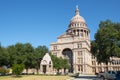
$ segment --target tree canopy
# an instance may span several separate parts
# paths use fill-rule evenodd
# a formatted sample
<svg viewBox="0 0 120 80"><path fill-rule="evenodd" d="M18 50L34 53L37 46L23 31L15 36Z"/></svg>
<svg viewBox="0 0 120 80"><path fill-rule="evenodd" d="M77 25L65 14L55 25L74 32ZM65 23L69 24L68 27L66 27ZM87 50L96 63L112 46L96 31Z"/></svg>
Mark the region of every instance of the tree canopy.
<svg viewBox="0 0 120 80"><path fill-rule="evenodd" d="M22 64L24 64L24 68L27 70L30 68L36 68L38 71L40 64L41 58L46 54L44 53L48 52L48 48L45 46L39 46L36 48L35 48L29 43L21 44L23 43L16 43L15 45L11 45L5 48L0 45L0 66L14 67L13 66L13 64L19 64L17 65Z"/></svg>
<svg viewBox="0 0 120 80"><path fill-rule="evenodd" d="M61 58L54 56L56 55L51 55L51 56L53 63L53 68L57 69L59 73L59 69L65 69L63 70L68 69L70 68L70 67L69 63L67 59L64 59L60 57Z"/></svg>
<svg viewBox="0 0 120 80"><path fill-rule="evenodd" d="M12 67L13 70L14 68L14 73L18 75L20 74L23 68L23 66L20 70L19 68L20 72L19 70L18 73L16 73L19 67L21 67L21 64L25 66L24 67L28 73L28 69L31 68L35 68L37 69L37 73L40 67L40 63L42 59L46 52L47 54L49 51L47 47L43 45L44 46L39 46L35 48L29 43L24 43L26 44L20 43L16 43L15 45L11 45L5 48L0 45L0 67L3 66ZM53 67L58 70L59 73L59 69L68 69L70 68L69 61L66 59L61 58L61 57L59 58L53 55L51 55L51 56L53 63Z"/></svg>
<svg viewBox="0 0 120 80"><path fill-rule="evenodd" d="M8 64L9 60L9 55L7 53L5 48L1 46L0 47L0 66L7 65L8 66L9 62Z"/></svg>
<svg viewBox="0 0 120 80"><path fill-rule="evenodd" d="M95 41L94 39L91 43L91 51L93 55L97 58L98 63L101 63L102 62L107 64L110 60L110 57L117 56L115 57L120 57L120 23L114 23L109 20L105 20L107 21L101 21L99 25L99 28L96 34L95 35Z"/></svg>

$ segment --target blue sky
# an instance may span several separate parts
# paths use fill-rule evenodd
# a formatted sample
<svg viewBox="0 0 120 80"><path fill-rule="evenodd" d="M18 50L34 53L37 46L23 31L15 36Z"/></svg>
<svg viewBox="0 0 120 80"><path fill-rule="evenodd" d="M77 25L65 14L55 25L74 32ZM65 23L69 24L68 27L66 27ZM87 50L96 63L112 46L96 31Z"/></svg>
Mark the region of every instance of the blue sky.
<svg viewBox="0 0 120 80"><path fill-rule="evenodd" d="M98 28L99 22L104 20L109 19L114 22L120 22L120 0L0 0L0 41L2 46L6 47L9 45L15 44L18 42L25 43L29 42L30 43L35 47L36 47L39 45L46 45L49 49L49 46L51 42L55 42L57 39L57 37L64 33L68 28L69 23L71 19L74 15L75 13L75 9L76 5L78 5L80 10L80 15L85 18L87 25L91 32L91 40L95 39L94 38L94 35L96 32Z"/></svg>

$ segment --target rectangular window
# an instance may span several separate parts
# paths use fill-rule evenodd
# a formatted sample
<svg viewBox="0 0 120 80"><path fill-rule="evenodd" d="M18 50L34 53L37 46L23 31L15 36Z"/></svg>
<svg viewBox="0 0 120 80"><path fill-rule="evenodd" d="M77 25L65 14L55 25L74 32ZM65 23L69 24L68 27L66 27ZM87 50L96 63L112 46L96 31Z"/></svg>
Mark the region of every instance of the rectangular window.
<svg viewBox="0 0 120 80"><path fill-rule="evenodd" d="M92 55L92 59L95 59L95 56Z"/></svg>
<svg viewBox="0 0 120 80"><path fill-rule="evenodd" d="M80 62L82 65L83 63L83 59L81 57Z"/></svg>
<svg viewBox="0 0 120 80"><path fill-rule="evenodd" d="M53 49L56 50L57 50L57 46L54 46Z"/></svg>
<svg viewBox="0 0 120 80"><path fill-rule="evenodd" d="M78 71L80 71L80 65L78 65Z"/></svg>
<svg viewBox="0 0 120 80"><path fill-rule="evenodd" d="M100 67L98 67L98 71L101 72L102 70L102 68Z"/></svg>
<svg viewBox="0 0 120 80"><path fill-rule="evenodd" d="M83 63L83 59L82 58L78 58L78 64L82 64Z"/></svg>
<svg viewBox="0 0 120 80"><path fill-rule="evenodd" d="M95 67L93 67L92 70L92 72L95 72Z"/></svg>
<svg viewBox="0 0 120 80"><path fill-rule="evenodd" d="M82 43L77 44L78 46L78 48L82 48Z"/></svg>
<svg viewBox="0 0 120 80"><path fill-rule="evenodd" d="M82 56L82 51L78 51L78 56Z"/></svg>
<svg viewBox="0 0 120 80"><path fill-rule="evenodd" d="M80 36L83 37L83 33L80 33Z"/></svg>
<svg viewBox="0 0 120 80"><path fill-rule="evenodd" d="M92 61L92 65L95 65L95 61Z"/></svg>

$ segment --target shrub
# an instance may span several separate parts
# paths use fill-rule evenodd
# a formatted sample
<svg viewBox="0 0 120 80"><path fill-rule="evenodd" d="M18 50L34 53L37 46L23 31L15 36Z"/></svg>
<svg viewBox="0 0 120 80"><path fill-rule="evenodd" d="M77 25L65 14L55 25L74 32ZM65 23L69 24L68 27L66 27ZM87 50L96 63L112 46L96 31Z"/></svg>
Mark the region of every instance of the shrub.
<svg viewBox="0 0 120 80"><path fill-rule="evenodd" d="M24 69L24 65L22 64L14 64L12 68L13 75L14 74L17 76L19 76L22 72Z"/></svg>
<svg viewBox="0 0 120 80"><path fill-rule="evenodd" d="M5 75L6 71L7 70L3 67L0 67L0 73L1 75Z"/></svg>
<svg viewBox="0 0 120 80"><path fill-rule="evenodd" d="M8 74L9 74L10 70L11 69L6 69L5 73Z"/></svg>

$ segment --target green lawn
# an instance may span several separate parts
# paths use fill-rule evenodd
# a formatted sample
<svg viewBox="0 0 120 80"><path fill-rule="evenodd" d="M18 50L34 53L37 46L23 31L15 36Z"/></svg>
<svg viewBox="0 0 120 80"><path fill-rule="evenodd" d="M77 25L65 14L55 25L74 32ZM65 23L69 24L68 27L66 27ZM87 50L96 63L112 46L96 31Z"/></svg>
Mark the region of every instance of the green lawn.
<svg viewBox="0 0 120 80"><path fill-rule="evenodd" d="M16 77L18 78L11 76L0 76L0 80L68 80L72 77L66 76L48 76L34 75L26 75L28 76Z"/></svg>

